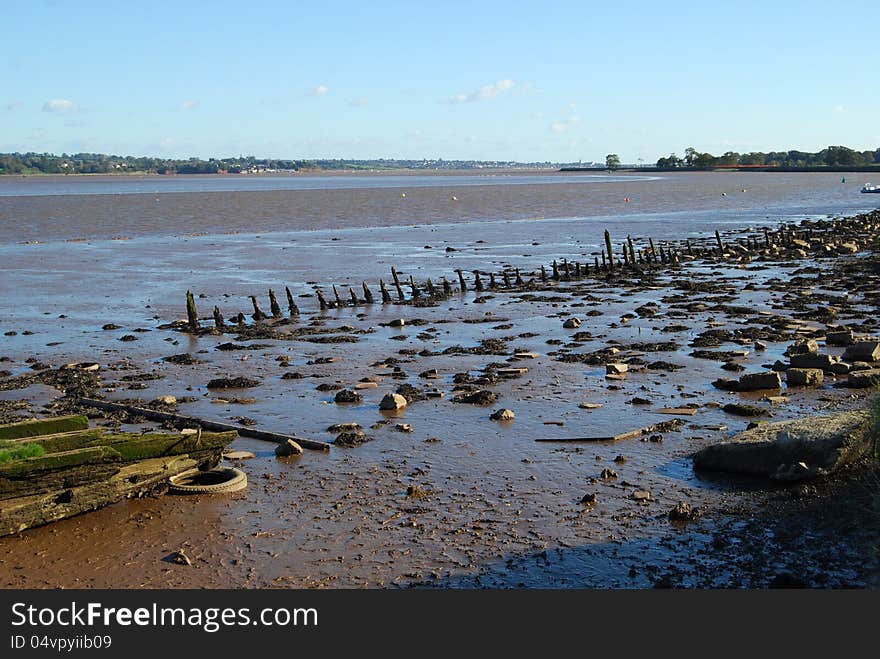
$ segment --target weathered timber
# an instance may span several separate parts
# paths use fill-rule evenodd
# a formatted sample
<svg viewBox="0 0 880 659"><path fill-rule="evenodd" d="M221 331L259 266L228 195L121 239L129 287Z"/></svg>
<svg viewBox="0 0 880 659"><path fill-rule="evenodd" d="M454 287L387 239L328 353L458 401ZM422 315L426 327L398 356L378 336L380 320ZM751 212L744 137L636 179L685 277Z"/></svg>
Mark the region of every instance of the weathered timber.
<svg viewBox="0 0 880 659"><path fill-rule="evenodd" d="M612 244L610 233L606 228L604 231L605 248L609 258L610 265L610 269L613 273L614 268L614 264Z"/></svg>
<svg viewBox="0 0 880 659"><path fill-rule="evenodd" d="M224 319L220 311L219 306L215 305L213 311L213 317L216 330L222 331L225 327Z"/></svg>
<svg viewBox="0 0 880 659"><path fill-rule="evenodd" d="M186 304L188 323L190 331L197 334L200 331L200 327L194 297L191 291L187 290L186 295Z"/></svg>
<svg viewBox="0 0 880 659"><path fill-rule="evenodd" d="M362 284L363 291L365 300L367 304L374 304L374 297L371 291L367 285L365 281Z"/></svg>
<svg viewBox="0 0 880 659"><path fill-rule="evenodd" d="M331 446L327 443L300 437L205 419L163 412L142 407L85 398L80 398L77 403L86 408L90 407L106 411L123 411L155 421L168 421L179 427L200 427L210 431L221 432L236 431L240 435L277 443L283 443L290 439L306 448L325 451Z"/></svg>
<svg viewBox="0 0 880 659"><path fill-rule="evenodd" d="M404 301L405 297L400 282L398 274L395 268L392 265L391 271L394 284L398 295L399 301Z"/></svg>
<svg viewBox="0 0 880 659"><path fill-rule="evenodd" d="M273 318L278 319L282 318L282 313L281 308L278 302L277 298L273 289L269 289L268 293L270 301L270 310Z"/></svg>
<svg viewBox="0 0 880 659"><path fill-rule="evenodd" d="M14 423L0 425L0 440L11 440L67 432L84 430L88 428L88 417L81 415L70 415L45 419L35 419Z"/></svg>
<svg viewBox="0 0 880 659"><path fill-rule="evenodd" d="M251 295L253 296L249 296L252 302L253 310L252 318L258 322L262 320L266 317L260 308L256 296Z"/></svg>
<svg viewBox="0 0 880 659"><path fill-rule="evenodd" d="M288 308L290 317L294 317L299 315L299 309L295 302L292 294L289 287L285 286L285 291L288 303Z"/></svg>
<svg viewBox="0 0 880 659"><path fill-rule="evenodd" d="M380 290L383 304L389 304L392 302L391 297L384 282L384 280L380 279Z"/></svg>

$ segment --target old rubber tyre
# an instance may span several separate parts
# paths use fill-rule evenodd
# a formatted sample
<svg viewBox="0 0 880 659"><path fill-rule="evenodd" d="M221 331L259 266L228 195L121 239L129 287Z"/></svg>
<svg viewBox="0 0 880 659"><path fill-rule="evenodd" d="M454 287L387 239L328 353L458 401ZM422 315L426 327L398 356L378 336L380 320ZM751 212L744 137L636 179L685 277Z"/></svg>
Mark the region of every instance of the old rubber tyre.
<svg viewBox="0 0 880 659"><path fill-rule="evenodd" d="M187 494L205 494L228 493L239 491L247 487L247 475L239 469L231 467L221 467L203 472L193 468L169 479L169 491L174 493ZM216 478L218 482L207 484L186 484L186 481L195 476L199 476L211 478Z"/></svg>

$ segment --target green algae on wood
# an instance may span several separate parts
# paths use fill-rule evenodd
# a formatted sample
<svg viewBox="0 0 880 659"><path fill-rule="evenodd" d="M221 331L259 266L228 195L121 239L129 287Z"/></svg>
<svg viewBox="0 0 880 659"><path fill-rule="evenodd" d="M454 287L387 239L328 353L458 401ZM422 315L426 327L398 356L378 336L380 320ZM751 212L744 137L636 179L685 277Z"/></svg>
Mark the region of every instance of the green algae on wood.
<svg viewBox="0 0 880 659"><path fill-rule="evenodd" d="M73 431L88 429L88 419L84 416L78 415L76 416L67 416L44 419L35 419L22 422L0 425L0 440L10 440Z"/></svg>

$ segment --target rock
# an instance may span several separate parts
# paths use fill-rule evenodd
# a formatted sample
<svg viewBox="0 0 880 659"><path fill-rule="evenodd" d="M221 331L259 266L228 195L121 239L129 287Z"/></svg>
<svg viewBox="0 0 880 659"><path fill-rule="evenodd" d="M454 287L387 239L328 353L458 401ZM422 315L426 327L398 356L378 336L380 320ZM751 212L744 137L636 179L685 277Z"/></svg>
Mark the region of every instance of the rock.
<svg viewBox="0 0 880 659"><path fill-rule="evenodd" d="M381 401L379 407L380 410L398 410L407 406L407 401L405 397L399 394L393 393L389 393L384 396Z"/></svg>
<svg viewBox="0 0 880 659"><path fill-rule="evenodd" d="M797 340L787 348L784 354L788 356L799 354L818 354L819 348L818 344L815 339L805 338L801 338Z"/></svg>
<svg viewBox="0 0 880 659"><path fill-rule="evenodd" d="M580 503L587 505L596 503L598 499L597 493L587 493L580 499Z"/></svg>
<svg viewBox="0 0 880 659"><path fill-rule="evenodd" d="M796 482L811 479L814 475L806 462L801 461L790 465L780 464L776 471L770 477L771 479L782 482Z"/></svg>
<svg viewBox="0 0 880 659"><path fill-rule="evenodd" d="M388 323L388 326L393 327L402 327L406 324L404 319L394 319Z"/></svg>
<svg viewBox="0 0 880 659"><path fill-rule="evenodd" d="M851 365L844 362L838 362L833 364L832 364L829 370L832 374L839 375L844 375L848 374L852 370L859 370L855 369Z"/></svg>
<svg viewBox="0 0 880 659"><path fill-rule="evenodd" d="M453 403L464 403L478 405L488 405L496 402L497 396L494 392L487 390L478 390L478 391L461 394L458 395L453 398Z"/></svg>
<svg viewBox="0 0 880 659"><path fill-rule="evenodd" d="M346 423L341 423L332 425L327 428L328 432L338 433L341 432L351 432L355 431L362 430L362 428L359 423L353 422L348 422Z"/></svg>
<svg viewBox="0 0 880 659"><path fill-rule="evenodd" d="M513 410L504 408L494 411L490 417L491 420L498 421L511 421L515 418L515 414Z"/></svg>
<svg viewBox="0 0 880 659"><path fill-rule="evenodd" d="M612 469L608 468L604 468L600 474L601 478L606 480L619 477L616 471Z"/></svg>
<svg viewBox="0 0 880 659"><path fill-rule="evenodd" d="M750 391L768 389L779 389L782 385L782 381L779 372L773 371L764 371L766 372L748 374L741 376L739 380L737 390L740 391Z"/></svg>
<svg viewBox="0 0 880 659"><path fill-rule="evenodd" d="M824 377L824 372L820 369L796 368L791 368L786 371L786 381L789 386L813 386L822 384Z"/></svg>
<svg viewBox="0 0 880 659"><path fill-rule="evenodd" d="M607 363L606 366L606 374L615 375L621 375L625 374L628 370L628 365L624 363Z"/></svg>
<svg viewBox="0 0 880 659"><path fill-rule="evenodd" d="M827 345L842 346L849 346L853 341L853 330L848 328L844 329L826 332L826 336L825 341Z"/></svg>
<svg viewBox="0 0 880 659"><path fill-rule="evenodd" d="M394 426L394 430L398 432L412 433L414 430L412 425L407 423L399 423Z"/></svg>
<svg viewBox="0 0 880 659"><path fill-rule="evenodd" d="M851 371L848 376L846 386L850 388L867 388L875 386L880 386L880 368L874 368L874 369Z"/></svg>
<svg viewBox="0 0 880 659"><path fill-rule="evenodd" d="M777 474L780 465L796 465L801 462L810 466L811 475L833 471L873 453L873 442L869 432L870 416L869 411L855 411L823 416L814 416L792 421L767 423L739 434L728 440L702 449L694 455L694 467L699 470L739 473L769 478Z"/></svg>
<svg viewBox="0 0 880 659"><path fill-rule="evenodd" d="M618 464L622 464L627 462L627 458L625 456L621 455L617 455L614 459L613 461Z"/></svg>
<svg viewBox="0 0 880 659"><path fill-rule="evenodd" d="M669 519L673 521L690 521L696 519L699 515L699 509L693 509L691 505L685 502L679 502L672 508L668 514Z"/></svg>
<svg viewBox="0 0 880 659"><path fill-rule="evenodd" d="M359 403L363 401L363 396L360 394L348 389L342 389L335 394L334 401L338 404L343 403Z"/></svg>
<svg viewBox="0 0 880 659"><path fill-rule="evenodd" d="M854 254L858 252L859 248L857 244L853 242L840 243L840 244L836 246L835 251L839 254L845 255L850 254Z"/></svg>
<svg viewBox="0 0 880 659"><path fill-rule="evenodd" d="M723 406L723 411L730 414L747 417L763 416L768 413L765 409L751 405L736 403L730 403Z"/></svg>
<svg viewBox="0 0 880 659"><path fill-rule="evenodd" d="M842 357L843 360L848 362L857 361L875 362L880 361L880 341L858 341L849 345L846 349Z"/></svg>
<svg viewBox="0 0 880 659"><path fill-rule="evenodd" d="M652 500L652 497L650 491L642 490L637 490L632 493L632 499L639 501L648 501Z"/></svg>
<svg viewBox="0 0 880 659"><path fill-rule="evenodd" d="M431 492L419 486L415 485L407 486L406 495L409 498L415 498L419 499L428 497L431 493Z"/></svg>
<svg viewBox="0 0 880 659"><path fill-rule="evenodd" d="M245 377L236 377L234 378L220 378L212 379L207 385L207 389L221 389L244 388L249 388L258 386L261 381Z"/></svg>
<svg viewBox="0 0 880 659"><path fill-rule="evenodd" d="M589 410L602 408L603 404L587 402L582 402L577 406L581 409L585 409Z"/></svg>
<svg viewBox="0 0 880 659"><path fill-rule="evenodd" d="M289 439L284 442L277 445L275 449L275 455L279 457L284 457L303 454L303 450L301 446L292 439Z"/></svg>
<svg viewBox="0 0 880 659"><path fill-rule="evenodd" d="M167 405L177 405L177 398L172 395L164 395L156 398L155 401L162 404Z"/></svg>
<svg viewBox="0 0 880 659"><path fill-rule="evenodd" d="M757 351L765 351L767 348L767 344L756 340L754 343L754 349Z"/></svg>
<svg viewBox="0 0 880 659"><path fill-rule="evenodd" d="M334 442L334 446L347 447L353 447L365 443L368 439L367 435L361 430L357 430L353 431L341 432L336 438Z"/></svg>
<svg viewBox="0 0 880 659"><path fill-rule="evenodd" d="M800 354L792 355L790 359L790 366L797 368L818 368L829 372L834 364L839 363L840 359L834 356L819 354L804 353Z"/></svg>
<svg viewBox="0 0 880 659"><path fill-rule="evenodd" d="M563 324L563 328L568 329L575 329L580 327L581 322L577 317L573 317L566 320Z"/></svg>
<svg viewBox="0 0 880 659"><path fill-rule="evenodd" d="M719 378L712 382L712 385L717 388L727 391L737 391L739 386L739 381L734 379L724 378Z"/></svg>

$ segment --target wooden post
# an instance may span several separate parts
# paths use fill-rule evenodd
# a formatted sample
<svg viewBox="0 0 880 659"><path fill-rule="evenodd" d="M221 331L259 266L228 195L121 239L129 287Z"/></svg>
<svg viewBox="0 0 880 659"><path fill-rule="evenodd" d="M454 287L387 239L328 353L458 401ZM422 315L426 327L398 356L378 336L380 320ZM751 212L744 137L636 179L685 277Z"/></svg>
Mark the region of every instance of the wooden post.
<svg viewBox="0 0 880 659"><path fill-rule="evenodd" d="M511 283L508 272L505 270L502 272L503 280L505 288L509 288L511 287Z"/></svg>
<svg viewBox="0 0 880 659"><path fill-rule="evenodd" d="M409 280L409 284L411 288L412 296L413 300L421 297L421 292L416 284L412 275L410 275Z"/></svg>
<svg viewBox="0 0 880 659"><path fill-rule="evenodd" d="M262 320L267 316L263 313L260 308L256 296L249 296L252 302L253 310L252 318L258 322Z"/></svg>
<svg viewBox="0 0 880 659"><path fill-rule="evenodd" d="M518 268L516 268L515 271L515 284L518 286L523 286L524 284L521 274Z"/></svg>
<svg viewBox="0 0 880 659"><path fill-rule="evenodd" d="M657 253L654 244L653 239L649 237L649 242L651 259L649 260L652 260L656 262L657 258Z"/></svg>
<svg viewBox="0 0 880 659"><path fill-rule="evenodd" d="M222 331L225 327L224 319L222 315L218 306L214 306L213 315L216 330Z"/></svg>
<svg viewBox="0 0 880 659"><path fill-rule="evenodd" d="M385 285L384 280L380 279L380 288L382 299L382 303L387 304L391 303L391 297Z"/></svg>
<svg viewBox="0 0 880 659"><path fill-rule="evenodd" d="M632 238L628 234L627 238L628 246L629 247L630 261L632 264L636 264L636 257L634 248L634 244Z"/></svg>
<svg viewBox="0 0 880 659"><path fill-rule="evenodd" d="M404 301L405 297L402 289L396 269L392 266L391 270L392 274L393 282L395 286L398 296L400 302Z"/></svg>
<svg viewBox="0 0 880 659"><path fill-rule="evenodd" d="M601 254L602 258L602 267L603 271L607 271L608 269L605 253L604 249Z"/></svg>
<svg viewBox="0 0 880 659"><path fill-rule="evenodd" d="M459 279L461 292L463 293L467 291L467 287L464 279L462 270L458 268L455 272L457 273Z"/></svg>
<svg viewBox="0 0 880 659"><path fill-rule="evenodd" d="M367 285L364 280L362 286L365 300L367 304L374 304L374 297L371 291Z"/></svg>
<svg viewBox="0 0 880 659"><path fill-rule="evenodd" d="M575 277L579 279L581 276L581 266L579 262L575 262Z"/></svg>
<svg viewBox="0 0 880 659"><path fill-rule="evenodd" d="M689 239L686 239L686 243L687 251L690 256L694 256L693 248Z"/></svg>
<svg viewBox="0 0 880 659"><path fill-rule="evenodd" d="M426 283L426 287L428 292L429 297L433 299L437 297L437 292L435 287L431 279L432 278L428 278Z"/></svg>
<svg viewBox="0 0 880 659"><path fill-rule="evenodd" d="M594 257L595 274L598 276L600 272L599 260L598 257ZM604 253L603 251L603 255L604 257Z"/></svg>
<svg viewBox="0 0 880 659"><path fill-rule="evenodd" d="M246 323L246 319L244 314L241 312L239 312L236 317L236 322L239 327L244 327Z"/></svg>
<svg viewBox="0 0 880 659"><path fill-rule="evenodd" d="M566 279L570 279L571 277L571 272L570 263L566 260L568 259L563 259L563 270L565 274Z"/></svg>
<svg viewBox="0 0 880 659"><path fill-rule="evenodd" d="M281 309L275 294L273 290L269 289L270 308L273 318L278 319L282 317Z"/></svg>
<svg viewBox="0 0 880 659"><path fill-rule="evenodd" d="M604 235L606 250L609 258L610 266L611 271L613 272L614 268L613 252L611 238L610 233L606 228L604 231Z"/></svg>
<svg viewBox="0 0 880 659"><path fill-rule="evenodd" d="M623 262L625 266L629 264L629 260L626 243L622 243L622 248Z"/></svg>
<svg viewBox="0 0 880 659"><path fill-rule="evenodd" d="M715 236L718 247L719 252L719 256L722 256L724 252L724 246L720 236L719 232L716 228L715 232Z"/></svg>
<svg viewBox="0 0 880 659"><path fill-rule="evenodd" d="M450 297L452 293L452 289L451 285L448 281L445 276L441 276L442 284L443 294L446 298Z"/></svg>
<svg viewBox="0 0 880 659"><path fill-rule="evenodd" d="M479 269L472 272L475 276L475 288L477 292L482 292L484 289L482 281L480 277Z"/></svg>
<svg viewBox="0 0 880 659"><path fill-rule="evenodd" d="M336 308L338 308L344 306L337 289L335 285L332 286L333 290Z"/></svg>
<svg viewBox="0 0 880 659"><path fill-rule="evenodd" d="M291 317L299 316L299 311L298 307L295 302L289 287L285 286L286 297L287 297L289 313Z"/></svg>
<svg viewBox="0 0 880 659"><path fill-rule="evenodd" d="M187 290L186 295L186 304L188 323L191 332L196 333L200 332L200 328L194 296L191 291Z"/></svg>
<svg viewBox="0 0 880 659"><path fill-rule="evenodd" d="M557 263L556 259L554 259L552 265L552 276L555 281L557 281L560 279L558 266Z"/></svg>
<svg viewBox="0 0 880 659"><path fill-rule="evenodd" d="M320 289L316 290L316 295L318 299L320 309L323 311L327 309L328 305Z"/></svg>
<svg viewBox="0 0 880 659"><path fill-rule="evenodd" d="M352 306L356 306L360 303L352 287L349 287L350 297Z"/></svg>

